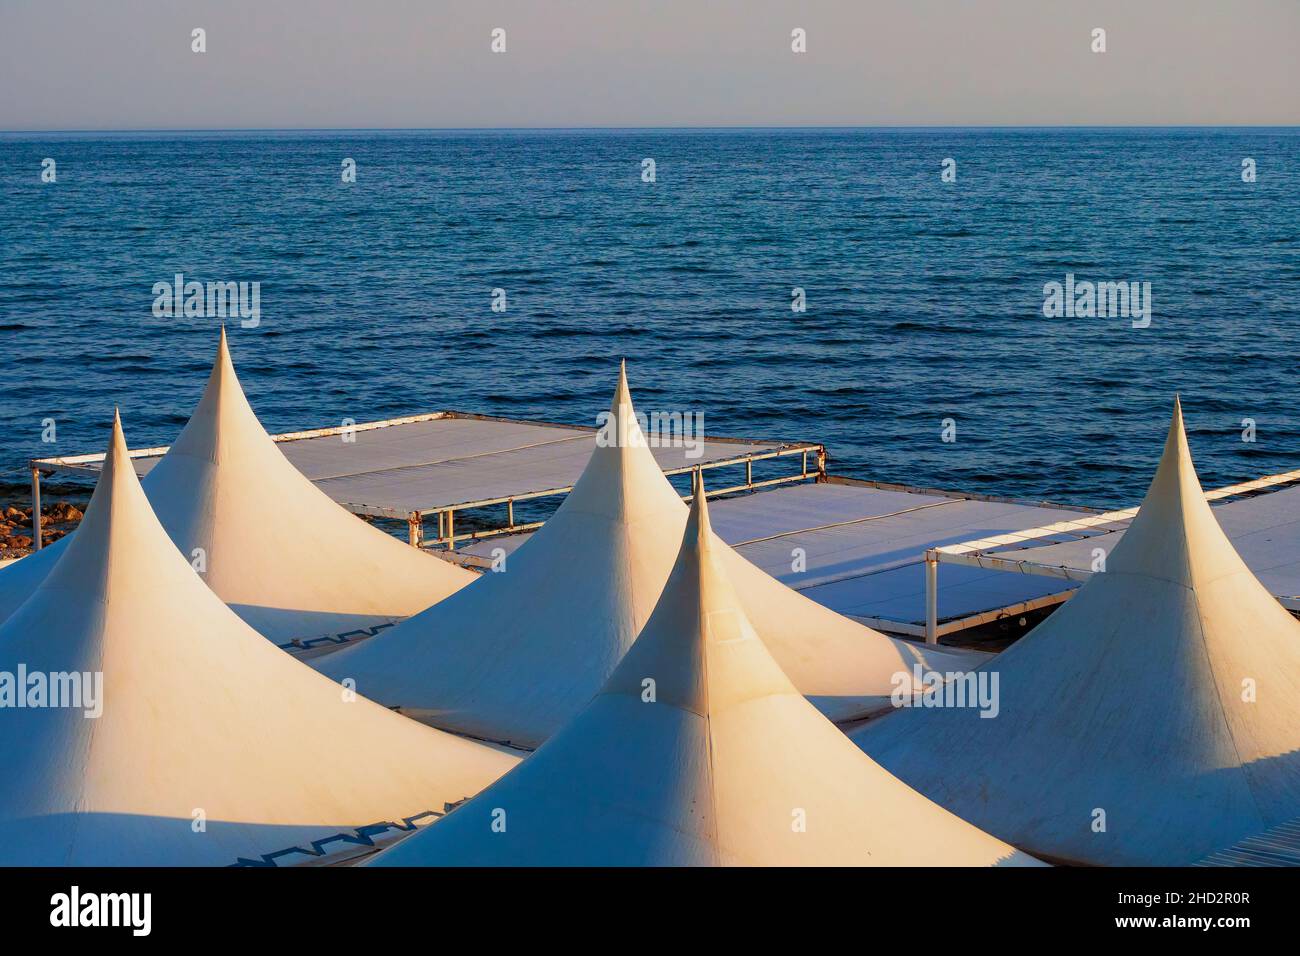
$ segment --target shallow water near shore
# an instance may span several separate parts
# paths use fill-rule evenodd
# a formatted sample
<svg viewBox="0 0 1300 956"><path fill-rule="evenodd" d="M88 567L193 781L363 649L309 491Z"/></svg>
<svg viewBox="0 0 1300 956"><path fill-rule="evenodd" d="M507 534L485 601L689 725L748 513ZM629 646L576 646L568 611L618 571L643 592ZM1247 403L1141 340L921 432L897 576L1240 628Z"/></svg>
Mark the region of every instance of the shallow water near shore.
<svg viewBox="0 0 1300 956"><path fill-rule="evenodd" d="M271 432L448 409L594 425L609 401L619 358L627 356L634 397L643 411L702 411L713 434L825 441L834 472L873 479L1106 506L1138 501L1160 452L1173 392L1182 392L1193 452L1206 487L1300 467L1300 189L1300 130L1298 129L822 130L0 134L0 421L3 500L25 500L27 458L101 450L117 404L133 447L170 443L202 391L215 347L217 319L154 317L154 283L186 279L261 283L259 327L230 326L232 353L249 398ZM1127 318L1043 318L1043 286L1072 273L1081 281L1150 281L1155 311L1149 328L1135 329ZM58 183L40 183L42 158L57 159ZM940 161L957 159L957 183L940 182ZM1241 158L1256 159L1258 182L1241 182ZM807 312L790 311L793 287L806 289ZM356 159L357 182L341 182L340 162ZM508 311L491 311L493 288L506 289ZM655 158L657 182L641 181L643 158ZM41 443L46 418L57 422L57 444ZM956 421L956 442L940 441L944 418ZM1256 422L1256 442L1242 442L1243 418Z"/></svg>

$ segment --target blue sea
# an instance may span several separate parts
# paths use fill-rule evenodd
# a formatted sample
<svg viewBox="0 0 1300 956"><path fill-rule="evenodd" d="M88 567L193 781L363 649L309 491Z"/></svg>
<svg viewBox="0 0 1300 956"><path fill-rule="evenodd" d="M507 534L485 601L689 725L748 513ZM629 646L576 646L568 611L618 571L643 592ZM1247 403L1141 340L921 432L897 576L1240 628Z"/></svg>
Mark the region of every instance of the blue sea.
<svg viewBox="0 0 1300 956"><path fill-rule="evenodd" d="M704 411L708 431L721 435L825 441L833 472L880 480L1096 505L1133 504L1142 494L1160 449L1174 392L1182 393L1194 454L1207 487L1300 467L1300 129L962 129L301 132L0 134L0 501L25 501L27 458L102 450L115 404L134 446L170 443L200 395L216 347L216 318L155 317L153 287L181 272L188 280L260 282L260 325L229 328L236 366L255 409L271 432L446 409L588 424L608 402L620 358L626 357L634 396L644 411ZM1044 284L1075 280L1150 282L1153 310L1147 329L1123 317L1043 317ZM1258 181L1242 182L1242 158L1255 159ZM57 183L41 182L44 158L56 160ZM43 420L55 419L57 443L42 444ZM941 162L956 159L956 182L941 182ZM793 288L805 289L806 312L791 311ZM343 159L356 160L356 182L341 181ZM491 310L495 288L506 290L506 312ZM1256 441L1242 441L1243 418L1255 421ZM642 181L643 159L655 160L655 182ZM944 419L954 420L956 442L941 441Z"/></svg>

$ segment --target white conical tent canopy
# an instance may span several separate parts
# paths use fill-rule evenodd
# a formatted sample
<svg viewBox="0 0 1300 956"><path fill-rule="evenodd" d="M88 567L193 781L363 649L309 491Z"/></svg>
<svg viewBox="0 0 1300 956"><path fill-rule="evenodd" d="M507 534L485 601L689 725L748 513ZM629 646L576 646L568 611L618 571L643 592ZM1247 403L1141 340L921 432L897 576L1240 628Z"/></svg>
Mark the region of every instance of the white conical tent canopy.
<svg viewBox="0 0 1300 956"><path fill-rule="evenodd" d="M35 591L57 561L67 543L71 540L70 535L31 553L17 561L0 569L0 625Z"/></svg>
<svg viewBox="0 0 1300 956"><path fill-rule="evenodd" d="M473 581L475 574L413 548L354 517L317 488L290 464L259 424L235 376L223 330L218 355L205 395L171 449L146 478L146 490L160 521L185 555L200 547L207 549L206 583L246 621L275 642L345 632L408 617Z"/></svg>
<svg viewBox="0 0 1300 956"><path fill-rule="evenodd" d="M373 859L375 865L978 865L1038 863L918 795L866 757L795 689L760 641L724 571L719 540L710 532L704 494L698 493L672 574L643 632L595 699L526 761L488 790L438 823Z"/></svg>
<svg viewBox="0 0 1300 956"><path fill-rule="evenodd" d="M35 674L83 674L80 683L93 691L78 707L37 706L30 692L22 709L11 698L0 716L0 862L12 865L205 865L277 857L291 863L313 858L293 846L330 854L350 844L336 835L383 822L402 824L472 795L517 762L502 752L422 726L342 689L271 645L233 614L202 582L157 523L132 469L116 421L109 454L85 518L50 574L0 629L0 673L25 674L29 690ZM102 674L102 694L94 695L94 673Z"/></svg>
<svg viewBox="0 0 1300 956"><path fill-rule="evenodd" d="M223 328L216 360L204 395L170 450L143 480L153 510L181 552L190 557L202 548L203 579L240 617L277 644L372 628L409 617L472 581L475 574L408 546L346 512L292 466L261 427L235 375ZM0 621L11 612L53 565L54 557L41 552L0 573Z"/></svg>
<svg viewBox="0 0 1300 956"><path fill-rule="evenodd" d="M533 748L570 719L600 688L648 618L672 569L688 510L655 461L638 424L624 374L621 370L609 420L584 472L559 509L531 539L507 558L503 572L484 574L478 582L390 631L314 663L335 680L350 678L376 700L429 723L488 739ZM717 548L744 606L765 644L796 686L833 719L847 719L888 706L894 675L915 665L941 670L968 670L986 655L927 647L889 638L816 604L762 572L719 540Z"/></svg>
<svg viewBox="0 0 1300 956"><path fill-rule="evenodd" d="M992 720L963 709L918 709L869 722L853 736L860 746L901 778L968 820L1030 852L1065 861L1128 865L1184 865L1300 813L1300 627L1243 564L1210 511L1191 460L1177 404L1162 459L1140 510L1100 573L1041 625L985 667L1000 677L1000 713Z"/></svg>

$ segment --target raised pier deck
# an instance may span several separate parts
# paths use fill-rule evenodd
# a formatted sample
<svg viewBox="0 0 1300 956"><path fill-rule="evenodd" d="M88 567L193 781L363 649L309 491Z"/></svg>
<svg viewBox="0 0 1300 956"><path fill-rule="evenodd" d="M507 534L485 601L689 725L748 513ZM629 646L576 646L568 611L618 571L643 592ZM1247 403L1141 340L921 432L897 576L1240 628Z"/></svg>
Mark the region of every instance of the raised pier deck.
<svg viewBox="0 0 1300 956"><path fill-rule="evenodd" d="M453 549L461 542L529 530L540 523L515 523L515 503L566 495L584 468L597 440L598 428L509 419L454 411L443 411L392 419L271 435L289 461L337 503L356 514L406 521L410 544ZM714 495L824 476L825 450L821 443L765 441L707 436L696 446L666 445L649 449L668 476L696 470L732 469L731 482L714 480ZM98 475L105 455L101 453L38 459L31 461L33 500L39 506L40 476L60 472ZM458 533L455 528L456 512L503 505L505 522L489 529ZM143 477L169 449L164 445L130 452L137 474ZM755 477L754 464L762 462L778 466L789 460L794 467L769 477ZM425 521L437 521L436 534L426 534Z"/></svg>
<svg viewBox="0 0 1300 956"><path fill-rule="evenodd" d="M1085 507L873 482L826 474L822 443L708 437L693 451L680 445L650 448L667 476L729 468L710 484L714 530L755 564L818 603L879 629L932 642L979 626L1061 603L1091 574L1095 548L1112 549L1135 509L1105 512ZM517 520L515 504L562 497L571 489L595 446L597 429L446 411L272 436L291 463L335 501L356 514L406 521L409 541L470 566L487 567L496 553L517 549L542 522ZM1300 612L1300 470L1206 492L1225 530L1248 564L1287 609ZM98 474L102 453L32 460L33 496L39 513L39 476L59 472ZM166 446L131 451L137 474L145 475L167 450ZM456 515L473 510L476 527L457 531ZM502 508L501 522L483 521L483 509Z"/></svg>

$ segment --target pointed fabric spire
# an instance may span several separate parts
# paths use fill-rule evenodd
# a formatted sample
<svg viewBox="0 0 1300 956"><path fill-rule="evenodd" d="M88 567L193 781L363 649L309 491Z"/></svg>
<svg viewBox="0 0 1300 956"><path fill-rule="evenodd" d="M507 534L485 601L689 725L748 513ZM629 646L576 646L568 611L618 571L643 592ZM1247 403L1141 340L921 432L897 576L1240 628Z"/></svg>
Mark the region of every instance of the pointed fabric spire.
<svg viewBox="0 0 1300 956"><path fill-rule="evenodd" d="M1193 467L1177 403L1162 457L1141 508L1100 573L1048 619L984 668L1000 675L1000 709L995 719L982 719L975 711L950 708L922 709L868 722L853 737L868 754L926 795L999 837L1046 858L1084 863L1124 865L1183 865L1300 814L1300 624L1279 605L1238 556L1211 513Z"/></svg>
<svg viewBox="0 0 1300 956"><path fill-rule="evenodd" d="M204 395L170 450L144 478L144 486L155 513L177 546L202 572L206 583L249 624L277 644L385 625L415 614L475 579L473 573L410 547L346 512L293 467L261 426L242 391L232 363L223 326L216 359ZM14 568L35 561L12 579L0 575L0 621L15 609L58 558L52 547L20 561Z"/></svg>
<svg viewBox="0 0 1300 956"><path fill-rule="evenodd" d="M554 515L494 572L486 572L472 585L398 627L350 648L310 662L335 680L356 679L359 690L415 718L476 737L534 748L592 697L617 664L653 608L671 568L684 519L684 505L651 458L651 468L638 467L633 449L650 456L631 403L625 377L621 374L608 415L602 415L595 449L582 475ZM332 666L330 658L348 658Z"/></svg>
<svg viewBox="0 0 1300 956"><path fill-rule="evenodd" d="M170 451L146 477L146 490L161 522L186 556L201 548L206 552L205 582L245 620L276 643L367 628L408 617L471 582L475 574L410 547L348 513L293 467L258 422L235 376L223 329L218 355L206 393Z"/></svg>
<svg viewBox="0 0 1300 956"><path fill-rule="evenodd" d="M595 699L515 771L439 823L373 859L374 865L581 865L588 866L685 865L1033 865L1036 861L970 826L900 783L863 755L794 688L758 638L723 570L702 487L698 487L679 554L663 594L644 630Z"/></svg>
<svg viewBox="0 0 1300 956"><path fill-rule="evenodd" d="M556 513L494 573L390 631L312 664L338 681L349 677L376 700L435 726L524 747L535 747L577 712L603 684L649 616L671 571L688 511L650 453L622 369L608 416L601 416L597 445L585 470ZM986 655L923 646L890 638L820 606L765 574L719 540L719 555L761 637L794 684L833 720L850 719L888 706L895 674L920 666L940 671L969 670Z"/></svg>
<svg viewBox="0 0 1300 956"><path fill-rule="evenodd" d="M26 695L23 707L9 699L0 720L0 863L11 865L221 865L271 856L290 863L315 859L351 844L339 836L375 824L426 819L475 792L514 765L514 758L476 743L434 731L343 690L277 649L241 621L203 583L157 523L131 465L119 422L115 422L108 454L85 518L47 578L0 629L0 674L25 676L0 692Z"/></svg>

